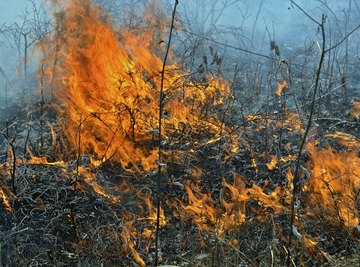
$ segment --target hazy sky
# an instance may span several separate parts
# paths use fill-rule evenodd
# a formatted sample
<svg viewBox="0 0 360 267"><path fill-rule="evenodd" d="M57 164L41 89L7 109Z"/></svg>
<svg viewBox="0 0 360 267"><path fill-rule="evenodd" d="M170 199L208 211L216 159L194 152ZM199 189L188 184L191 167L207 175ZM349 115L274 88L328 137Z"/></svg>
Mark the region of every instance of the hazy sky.
<svg viewBox="0 0 360 267"><path fill-rule="evenodd" d="M239 27L248 38L250 38L253 30L253 26L256 21L255 33L262 35L267 27L271 33L275 32L277 39L298 42L305 37L305 35L316 31L317 25L315 24L288 0L240 0L235 4L230 6L225 10L221 14L217 21L218 24L231 27ZM348 7L350 0L326 0L322 1L316 0L296 0L295 2L316 20L320 21L322 13L329 13L329 21L334 19L334 14L341 20L344 16L344 12ZM211 6L203 3L215 1L197 0L179 1L180 15L189 17L194 23L194 28L201 28L205 20L210 21L212 17L206 14L211 12ZM355 6L356 0L352 2L352 17L359 13ZM226 1L218 1L215 10L221 10L221 3ZM358 16L358 23L360 23L360 16ZM325 6L321 2L327 3ZM235 1L227 1L231 3ZM186 8L181 6L189 6Z"/></svg>
<svg viewBox="0 0 360 267"><path fill-rule="evenodd" d="M262 29L267 22L268 27L274 27L277 32L293 30L291 29L308 22L305 16L301 15L299 10L291 8L290 0L263 0L263 5L261 11L258 16L257 26ZM224 11L218 21L218 22L224 25L238 26L242 25L245 17L245 26L251 27L259 10L259 5L262 0L243 0ZM0 0L0 26L4 23L10 24L17 21L21 21L21 17L27 8L31 8L30 0ZM179 0L179 12L182 12L181 16L189 16L194 22L194 24L200 24L207 14L201 15L195 13L206 13L209 9L209 3L215 0ZM297 0L296 2L302 6L312 15L318 18L323 11L329 11L320 6L320 1L316 0ZM341 10L348 7L349 0L325 0L328 4L338 16L342 16ZM171 5L175 1L166 0ZM39 4L43 0L34 0ZM218 1L220 6L222 1ZM194 8L197 4L198 8Z"/></svg>
<svg viewBox="0 0 360 267"><path fill-rule="evenodd" d="M25 12L26 8L30 8L31 6L28 0L0 0L0 14L1 12L0 19L0 26L4 23L10 24L21 20L21 15Z"/></svg>
<svg viewBox="0 0 360 267"><path fill-rule="evenodd" d="M290 6L290 0L264 0L262 11L260 15L260 19L265 16L271 19L277 24L289 19L290 12L286 12ZM28 0L0 0L0 24L7 22L10 23L20 19L19 18L26 8L31 6ZM237 6L233 6L228 11L224 13L222 20L226 19L229 24L237 23L236 22L239 18L241 12L245 12L245 9L249 9L248 16L255 16L258 9L259 4L262 0L241 0ZM314 12L319 13L321 9L315 7L320 5L318 0L297 0L297 2L312 13ZM328 5L337 11L348 6L348 0L327 0ZM203 3L204 6L207 6L207 0L179 0L179 7L181 10L181 6L189 5L191 6L193 2L198 2ZM37 0L34 2L40 3L43 1ZM166 0L171 3L175 1ZM122 0L115 0L120 1Z"/></svg>
<svg viewBox="0 0 360 267"><path fill-rule="evenodd" d="M253 33L255 38L261 38L264 34L266 25L272 35L275 31L276 40L282 43L293 43L293 45L303 45L305 37L309 34L316 34L317 26L296 8L292 8L289 0L240 0L239 2L226 9L216 21L221 27L225 28L231 26L239 28L239 32L243 34L246 38L250 38ZM218 1L212 0L179 0L179 10L180 17L186 17L190 19L192 25L185 25L192 30L197 30L206 34L209 21L209 17L207 13L211 8L209 3L216 3L217 7L225 0ZM5 23L9 25L16 22L20 23L26 9L31 9L31 2L28 0L0 0L0 26ZM331 13L319 0L296 0L310 15L319 20L322 12ZM321 2L326 2L337 17L342 18L345 16L342 10L346 9L350 0L324 0ZM4 38L0 44L0 66L4 69L8 68L9 64L9 57L14 51L8 51L4 52ZM353 8L351 16L360 24L359 7L358 0L353 0ZM169 3L169 7L173 5L174 1L170 0L161 0ZM43 2L42 0L33 0L39 4ZM259 8L261 1L264 3L260 11ZM123 1L130 2L130 0L112 0L115 1ZM257 21L255 31L253 27L255 21ZM349 25L350 30L355 25ZM243 45L240 41L236 45ZM229 0L228 2L234 2Z"/></svg>

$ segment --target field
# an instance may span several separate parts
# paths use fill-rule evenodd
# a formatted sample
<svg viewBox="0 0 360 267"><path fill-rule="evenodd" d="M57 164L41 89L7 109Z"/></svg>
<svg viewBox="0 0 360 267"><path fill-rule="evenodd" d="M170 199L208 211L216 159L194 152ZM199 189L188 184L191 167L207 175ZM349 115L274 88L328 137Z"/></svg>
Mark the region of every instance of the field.
<svg viewBox="0 0 360 267"><path fill-rule="evenodd" d="M254 37L256 32L227 27L226 31L242 45L216 37L217 32L225 30L213 23L207 32L199 32L182 10L183 0L168 3L133 1L121 7L110 1L71 0L64 4L38 5L34 0L23 24L3 25L0 30L3 37L17 45L21 61L18 76L11 77L0 68L3 77L0 118L0 266L9 266L360 266L360 125L359 22L354 15L360 13L359 7L350 0L343 16L339 16L325 3L319 1L322 12L319 17L295 1L289 1L289 6L318 31L299 48L278 43L267 27L262 40L266 44L259 50ZM214 0L210 9L195 1L212 22L240 1L223 1L219 8ZM259 1L259 15L264 1Z"/></svg>

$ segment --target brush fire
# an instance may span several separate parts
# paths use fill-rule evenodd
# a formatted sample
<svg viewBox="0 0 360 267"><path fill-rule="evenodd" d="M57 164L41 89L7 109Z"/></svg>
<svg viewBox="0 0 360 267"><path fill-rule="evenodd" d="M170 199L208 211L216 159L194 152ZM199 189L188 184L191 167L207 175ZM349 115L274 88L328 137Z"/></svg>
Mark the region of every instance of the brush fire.
<svg viewBox="0 0 360 267"><path fill-rule="evenodd" d="M309 77L312 63L314 79L320 54L308 54L309 60L302 61L302 73L290 72L290 59L286 71L278 53L260 59L268 61L267 84L260 79L260 64L252 71L251 66L237 62L231 65L226 53L235 47L216 39L191 32L181 12L175 9L185 1L175 1L174 13L160 1L147 2L134 13L124 12L127 23L121 23L113 17L111 10L100 1L69 0L62 3L56 0L46 6L51 18L51 30L34 42L34 53L39 62L37 76L39 90L26 97L41 98L40 102L19 100L20 111L13 117L10 110L4 109L4 123L1 127L0 198L0 265L9 266L177 266L358 266L360 226L360 157L359 90L354 89L353 95L343 86L331 88L338 78L328 70L323 70L317 81L304 81L296 75ZM347 105L330 116L324 98L331 102L330 93L337 97L346 94ZM320 82L319 95L311 97ZM297 92L302 85L304 100ZM296 61L293 68L300 68Z"/></svg>

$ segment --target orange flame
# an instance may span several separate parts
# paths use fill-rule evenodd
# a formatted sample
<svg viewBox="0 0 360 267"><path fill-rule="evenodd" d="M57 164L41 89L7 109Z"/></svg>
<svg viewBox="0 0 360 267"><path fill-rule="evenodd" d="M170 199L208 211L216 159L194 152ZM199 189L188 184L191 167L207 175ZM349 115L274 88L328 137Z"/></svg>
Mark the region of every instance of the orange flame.
<svg viewBox="0 0 360 267"><path fill-rule="evenodd" d="M310 197L314 204L321 212L320 214L326 217L329 221L335 225L344 224L346 227L353 228L360 224L359 215L359 204L356 196L360 191L360 158L356 152L335 152L330 148L318 150L311 144L309 150L311 157L311 175L308 189L311 193Z"/></svg>
<svg viewBox="0 0 360 267"><path fill-rule="evenodd" d="M123 226L123 230L121 234L121 236L125 243L124 248L125 251L130 251L136 262L141 266L146 266L146 264L144 260L142 259L140 255L136 249L136 245L135 241L132 240L133 224L133 222L129 221L130 222L126 222Z"/></svg>
<svg viewBox="0 0 360 267"><path fill-rule="evenodd" d="M15 200L17 199L17 198L8 187L5 178L8 173L6 166L6 164L2 164L4 165L0 165L0 178L1 176L0 183L0 205L4 205L6 210L9 212L12 212L13 210L11 203L11 198Z"/></svg>
<svg viewBox="0 0 360 267"><path fill-rule="evenodd" d="M48 55L57 59L44 61L48 66L47 74L55 90L55 95L59 103L58 109L62 118L59 122L70 141L73 154L96 156L91 160L97 164L109 160L117 161L125 169L137 172L148 171L155 168L158 157L157 151L154 147L157 143L159 102L160 74L163 62L159 56L163 49L157 45L161 35L154 27L138 28L132 33L127 29L122 29L119 34L111 25L100 9L93 6L90 0L70 0L61 25L62 29L47 45L56 45L57 53ZM181 219L194 221L201 231L207 231L220 236L237 228L247 220L247 205L251 199L266 210L278 215L289 210L291 195L291 187L280 186L269 192L254 183L251 188L246 188L244 180L236 174L232 185L223 179L223 193L218 200L209 193L204 193L199 186L203 171L199 168L193 167L190 172L197 184L188 184L184 187L187 194L185 201L176 200L176 205L168 203ZM167 67L164 84L165 106L163 139L169 142L178 137L190 139L191 135L206 136L205 145L210 145L225 139L222 134L223 128L222 123L214 116L216 107L223 104L225 97L230 95L229 85L222 80L214 77L208 77L205 83L199 84L187 78L189 73L180 71L177 64L173 63ZM314 146L308 146L311 157L311 176L308 185L302 189L315 204L316 212L308 211L311 216L318 214L325 215L331 223L337 224L340 220L346 227L356 227L359 223L358 204L354 200L354 194L360 190L360 157L354 152L343 152L335 153L330 149L317 151ZM124 224L122 235L127 250L132 254L138 264L142 266L147 265L137 251L134 236L140 236L134 229L132 220ZM85 181L92 186L97 193L116 202L122 200L112 196L97 183L89 171L77 165L79 174L85 177ZM269 119L269 125L302 131L302 127L298 114L288 113L285 122ZM150 193L143 196L138 194L148 212L148 216L136 220L145 220L153 224L156 220L156 210L150 199ZM230 136L230 141L225 140L228 145L222 147L229 155L236 154L239 146L237 136ZM272 171L279 163L296 159L291 155L278 158L274 155L266 165ZM347 135L337 133L336 137L356 148L360 147L357 139L352 139ZM32 158L28 163L48 164L46 157L36 157L28 150ZM283 90L288 86L287 81L278 82L277 96L281 96ZM0 195L7 208L11 208L4 192L0 187ZM304 236L304 244L312 249L317 244ZM163 208L161 208L160 215L161 227L167 223ZM141 235L150 239L152 232L146 228ZM253 167L258 171L257 162L250 148ZM258 115L247 117L248 122L260 119ZM293 178L289 169L287 175L290 185ZM65 166L64 162L56 162L51 164ZM160 28L164 29L168 24L164 23ZM51 129L54 138L56 133ZM56 66L49 63L56 62Z"/></svg>
<svg viewBox="0 0 360 267"><path fill-rule="evenodd" d="M70 140L72 147L80 151L82 155L93 155L101 161L112 160L120 163L123 168L138 172L147 171L156 167L157 151L154 147L157 139L159 95L162 61L155 53L161 49L151 41L159 35L155 28L138 29L133 33L126 29L122 29L121 33L117 33L99 8L95 8L88 0L71 0L68 5L62 32L57 38L64 40L59 50L56 71L49 67L50 76L54 77L54 71L58 79L55 95L63 107L62 115L65 119L62 124L62 128ZM164 84L165 103L163 139L173 137L185 130L195 134L206 129L209 134L219 134L221 124L212 113L212 108L224 102L224 95L230 95L230 90L228 84L219 79L208 77L207 82L200 85L187 79L189 73L179 71L179 66L172 64L167 67Z"/></svg>
<svg viewBox="0 0 360 267"><path fill-rule="evenodd" d="M359 140L356 136L346 133L337 131L333 134L328 134L324 136L329 137L331 137L335 139L342 145L348 148L355 149L360 149L360 138Z"/></svg>
<svg viewBox="0 0 360 267"><path fill-rule="evenodd" d="M145 205L148 212L149 213L147 218L146 219L150 221L153 224L155 224L157 219L157 215L156 208L153 204L149 193L144 194L146 195L140 195L139 193L139 199L143 200ZM161 206L160 208L160 226L164 226L166 223L166 218L164 212L164 210Z"/></svg>
<svg viewBox="0 0 360 267"><path fill-rule="evenodd" d="M276 166L278 162L277 157L276 155L271 155L271 162L266 163L266 165L269 170L273 170Z"/></svg>
<svg viewBox="0 0 360 267"><path fill-rule="evenodd" d="M235 230L246 221L246 204L251 200L255 200L263 207L267 209L271 209L275 214L279 214L287 210L286 206L289 206L290 200L290 190L278 187L270 194L266 194L263 189L255 184L252 185L252 188L246 188L243 179L237 175L235 175L233 184L229 184L224 179L223 184L224 191L219 202L215 202L212 198L210 194L202 193L200 188L196 184L186 185L185 188L189 199L184 201L176 200L179 205L175 205L176 215L185 220L190 220L196 223L200 231L206 231L220 236L230 231Z"/></svg>
<svg viewBox="0 0 360 267"><path fill-rule="evenodd" d="M279 82L277 83L278 89L276 92L276 95L280 96L281 95L283 90L288 87L288 85L286 81L284 80L282 84Z"/></svg>
<svg viewBox="0 0 360 267"><path fill-rule="evenodd" d="M191 185L186 185L185 188L188 195L188 204L183 203L179 201L180 206L182 207L182 211L180 212L180 216L185 220L191 220L195 222L201 231L214 232L216 231L216 225L218 224L218 220L217 216L220 212L218 208L216 208L210 195L208 194L202 193L200 189L193 184Z"/></svg>
<svg viewBox="0 0 360 267"><path fill-rule="evenodd" d="M12 207L8 198L3 189L0 186L0 198L5 206L6 210L10 212L12 212Z"/></svg>

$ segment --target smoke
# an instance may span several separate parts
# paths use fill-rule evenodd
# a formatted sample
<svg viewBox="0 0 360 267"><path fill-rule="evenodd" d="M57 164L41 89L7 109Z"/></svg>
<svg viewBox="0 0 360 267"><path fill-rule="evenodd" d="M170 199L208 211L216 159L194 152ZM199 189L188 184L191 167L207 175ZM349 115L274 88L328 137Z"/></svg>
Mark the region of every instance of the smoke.
<svg viewBox="0 0 360 267"><path fill-rule="evenodd" d="M15 1L9 0L2 0L0 3L1 16L0 17L0 103L3 104L2 107L10 105L15 101L14 97L18 97L19 92L23 92L24 86L33 87L37 85L34 82L37 65L37 59L35 55L35 38L34 31L36 16L36 11L39 15L42 0L19 0ZM24 47L27 46L26 53ZM24 66L26 63L26 71Z"/></svg>
<svg viewBox="0 0 360 267"><path fill-rule="evenodd" d="M2 0L0 3L0 8L1 12L0 21L0 66L3 70L9 77L13 75L17 64L18 57L15 45L13 38L11 29L17 26L14 25L21 26L23 23L26 16L27 12L30 14L31 2L27 0L19 0L15 1L9 0Z"/></svg>
<svg viewBox="0 0 360 267"><path fill-rule="evenodd" d="M304 44L311 41L315 43L320 40L317 25L306 15L288 0L226 0L222 1L212 0L195 0L189 1L179 0L178 20L192 33L207 37L221 43L227 44L257 52L268 54L270 41L274 41L281 52L281 57L288 57L304 48ZM40 8L44 1L40 0L0 0L0 6L1 12L0 25L0 98L4 97L5 89L14 92L14 88L20 86L13 83L19 81L19 77L24 76L24 34L27 30L26 22L34 19L34 6ZM296 3L303 8L305 12L319 22L323 13L327 15L326 29L331 34L332 42L335 43L358 24L360 11L358 1L318 0L297 0ZM109 13L117 23L132 23L130 16L146 6L146 0L93 0L107 9ZM167 13L171 14L172 0L162 0L161 2ZM36 61L29 65L29 74L36 73ZM29 48L28 54L29 58L34 58L34 43ZM15 28L21 29L20 33L14 33ZM242 55L239 51L236 56ZM235 57L234 53L229 54Z"/></svg>
<svg viewBox="0 0 360 267"><path fill-rule="evenodd" d="M257 44L261 43L263 38L275 40L280 43L286 43L295 46L301 46L307 37L316 38L317 32L317 25L289 0L245 0L237 1L195 0L193 1L182 1L179 7L179 12L188 26L197 33L206 34L211 34L225 41L228 39L232 40L234 44L250 46L259 48ZM348 16L348 30L360 21L355 21L359 16L360 12L358 4L354 1L341 1L331 0L327 1L307 0L294 1L307 12L309 16L320 22L322 14L327 14L327 24L332 26L332 30L345 33L345 17Z"/></svg>

